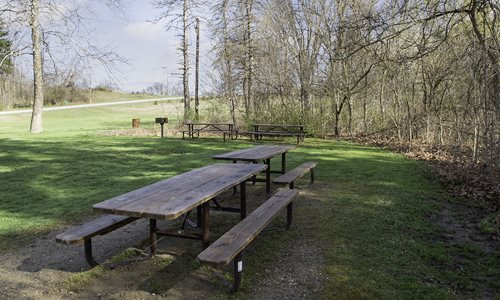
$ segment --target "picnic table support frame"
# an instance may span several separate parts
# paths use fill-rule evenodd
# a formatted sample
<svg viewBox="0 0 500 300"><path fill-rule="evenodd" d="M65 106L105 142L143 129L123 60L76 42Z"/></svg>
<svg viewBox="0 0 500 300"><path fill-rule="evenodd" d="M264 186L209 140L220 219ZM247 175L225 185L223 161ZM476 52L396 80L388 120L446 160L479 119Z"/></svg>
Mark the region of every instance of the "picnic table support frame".
<svg viewBox="0 0 500 300"><path fill-rule="evenodd" d="M84 241L84 244L85 258L88 264L92 267L99 265L94 259L92 253L92 246L91 239L88 239Z"/></svg>
<svg viewBox="0 0 500 300"><path fill-rule="evenodd" d="M282 153L282 161L281 174L285 174L286 172L286 153Z"/></svg>
<svg viewBox="0 0 500 300"><path fill-rule="evenodd" d="M202 218L202 241L203 247L204 249L208 247L209 245L209 210L210 206L209 201L207 201L202 204L203 217Z"/></svg>
<svg viewBox="0 0 500 300"><path fill-rule="evenodd" d="M241 276L243 265L242 257L242 253L241 252L234 258L233 265L233 284L231 290L232 293L235 293L238 289L240 285L241 281ZM241 265L241 270L239 267L240 263Z"/></svg>
<svg viewBox="0 0 500 300"><path fill-rule="evenodd" d="M270 182L271 164L271 159L269 158L265 160L265 164L268 166L266 170L266 192L269 194L271 190L270 186Z"/></svg>
<svg viewBox="0 0 500 300"><path fill-rule="evenodd" d="M247 198L246 191L246 183L244 180L241 184L240 182L240 216L242 221L246 216L246 202Z"/></svg>
<svg viewBox="0 0 500 300"><path fill-rule="evenodd" d="M293 211L293 202L290 202L287 207L287 222L286 229L289 229L291 225L292 221Z"/></svg>
<svg viewBox="0 0 500 300"><path fill-rule="evenodd" d="M150 244L152 257L156 255L157 247L157 236L156 231L157 233L157 226L156 219L150 219Z"/></svg>

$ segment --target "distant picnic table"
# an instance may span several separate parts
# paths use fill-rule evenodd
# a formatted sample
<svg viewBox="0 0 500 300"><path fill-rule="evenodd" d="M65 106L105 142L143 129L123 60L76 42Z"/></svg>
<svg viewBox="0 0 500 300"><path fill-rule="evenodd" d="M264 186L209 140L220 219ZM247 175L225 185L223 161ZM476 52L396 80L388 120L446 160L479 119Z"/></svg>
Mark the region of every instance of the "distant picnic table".
<svg viewBox="0 0 500 300"><path fill-rule="evenodd" d="M255 147L231 152L219 155L212 156L214 159L223 160L229 160L234 162L232 163L236 163L240 161L250 162L255 164L262 160L268 167L266 170L266 179L260 179L254 178L253 181L261 181L266 182L266 190L268 194L270 191L270 173L275 173L284 174L286 171L286 153L291 150L295 148L294 146L284 145L264 145ZM271 170L271 158L275 157L281 155L281 170L277 171Z"/></svg>
<svg viewBox="0 0 500 300"><path fill-rule="evenodd" d="M256 140L260 139L264 136L296 136L298 145L300 141L303 141L305 136L305 130L304 132L305 125L280 124L252 124L253 131L247 131L246 134L249 134L252 140L255 138Z"/></svg>
<svg viewBox="0 0 500 300"><path fill-rule="evenodd" d="M219 133L223 133L223 140L226 141L226 135L228 135L230 139L237 138L238 134L233 123L214 123L204 122L206 123L200 122L188 122L184 124L187 126L187 130L181 130L183 135L183 139L185 139L185 133L187 133L189 138L199 137L200 132Z"/></svg>

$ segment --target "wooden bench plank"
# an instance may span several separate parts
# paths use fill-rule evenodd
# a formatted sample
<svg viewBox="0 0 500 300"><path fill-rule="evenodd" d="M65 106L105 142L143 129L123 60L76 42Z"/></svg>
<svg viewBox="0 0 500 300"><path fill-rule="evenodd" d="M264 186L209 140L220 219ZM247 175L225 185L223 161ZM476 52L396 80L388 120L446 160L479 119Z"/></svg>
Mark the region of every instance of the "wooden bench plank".
<svg viewBox="0 0 500 300"><path fill-rule="evenodd" d="M106 215L89 222L73 228L56 236L56 242L61 243L68 244L78 244L83 242L86 240L98 235L102 235L110 232L125 225L137 220L137 218L124 216L112 215Z"/></svg>
<svg viewBox="0 0 500 300"><path fill-rule="evenodd" d="M234 259L271 221L274 216L282 209L287 206L298 193L296 189L285 189L278 192L244 219L197 256L201 262L214 265L226 265Z"/></svg>
<svg viewBox="0 0 500 300"><path fill-rule="evenodd" d="M273 183L278 184L288 184L303 176L308 172L315 168L317 163L315 162L306 162L299 166L278 177L274 179L273 178Z"/></svg>

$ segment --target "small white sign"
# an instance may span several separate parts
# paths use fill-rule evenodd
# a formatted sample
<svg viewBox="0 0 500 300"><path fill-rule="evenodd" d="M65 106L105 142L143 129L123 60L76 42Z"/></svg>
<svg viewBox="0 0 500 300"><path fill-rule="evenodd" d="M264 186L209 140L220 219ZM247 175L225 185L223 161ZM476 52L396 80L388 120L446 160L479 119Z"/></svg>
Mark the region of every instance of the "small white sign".
<svg viewBox="0 0 500 300"><path fill-rule="evenodd" d="M238 261L237 270L238 272L242 272L243 267L243 263L242 261Z"/></svg>

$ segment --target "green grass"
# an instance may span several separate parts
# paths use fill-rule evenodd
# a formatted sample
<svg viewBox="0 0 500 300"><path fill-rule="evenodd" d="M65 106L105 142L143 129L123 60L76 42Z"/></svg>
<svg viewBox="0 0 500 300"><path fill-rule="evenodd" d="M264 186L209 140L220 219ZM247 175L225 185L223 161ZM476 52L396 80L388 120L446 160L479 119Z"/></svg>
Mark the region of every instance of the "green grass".
<svg viewBox="0 0 500 300"><path fill-rule="evenodd" d="M272 264L275 258L272 253L277 253L298 234L313 234L325 247L325 270L328 277L322 297L338 299L353 298L425 298L442 299L481 296L481 278L499 278L498 267L500 260L499 255L487 255L471 245L449 246L440 241L439 228L432 223L430 216L440 209L439 203L428 200L443 197L442 192L438 185L426 179L424 164L381 149L343 142L308 139L288 156L288 164L292 166L308 160L317 161L317 189L311 201L314 206L305 205L296 211L304 219L315 220L305 227L295 226L295 231L270 235L256 241L255 251L264 255L248 255L242 290L236 297L244 298L265 264ZM96 134L99 130L129 128L132 116L150 120L160 113L169 115L174 121L177 111L176 104L162 105L141 105L52 112L45 114L45 134L33 135L25 133L30 116L22 115L0 117L0 232L0 252L26 243L36 236L64 225L76 223L92 213L92 204L145 185L213 162L211 155L256 145L244 140L222 143L220 138L191 140L172 138L113 137ZM496 290L500 286L497 279L491 289Z"/></svg>

